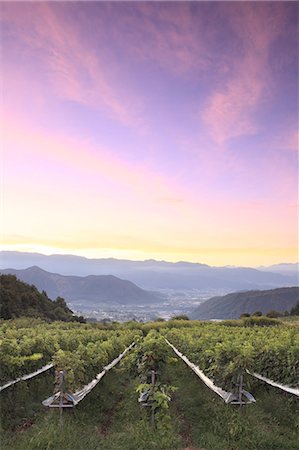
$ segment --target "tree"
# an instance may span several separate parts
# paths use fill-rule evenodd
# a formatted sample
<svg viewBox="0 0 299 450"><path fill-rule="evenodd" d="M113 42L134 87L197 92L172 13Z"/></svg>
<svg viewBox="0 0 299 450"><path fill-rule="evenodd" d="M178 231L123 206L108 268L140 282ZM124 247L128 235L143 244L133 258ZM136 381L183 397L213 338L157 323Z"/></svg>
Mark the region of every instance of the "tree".
<svg viewBox="0 0 299 450"><path fill-rule="evenodd" d="M256 316L259 317L263 315L261 311L255 311L252 315L252 316Z"/></svg>
<svg viewBox="0 0 299 450"><path fill-rule="evenodd" d="M74 316L73 312L69 309L64 299L60 297L58 297L55 302L48 298L46 291L39 292L37 288L33 285L29 285L19 280L13 275L4 275L0 275L0 318L7 319L22 317L39 317L44 320L49 321L59 320L62 321L75 321L84 322L84 318L80 317Z"/></svg>
<svg viewBox="0 0 299 450"><path fill-rule="evenodd" d="M176 315L171 318L171 320L189 320L189 317L186 315L182 314L180 315Z"/></svg>
<svg viewBox="0 0 299 450"><path fill-rule="evenodd" d="M68 307L66 303L65 299L59 296L58 296L54 302L54 303L65 311L67 312L71 312L71 311Z"/></svg>
<svg viewBox="0 0 299 450"><path fill-rule="evenodd" d="M295 306L291 309L290 314L290 315L294 316L292 315L299 315L299 301L298 301Z"/></svg>
<svg viewBox="0 0 299 450"><path fill-rule="evenodd" d="M273 310L271 310L265 315L270 318L276 318L281 317L284 315L281 312Z"/></svg>

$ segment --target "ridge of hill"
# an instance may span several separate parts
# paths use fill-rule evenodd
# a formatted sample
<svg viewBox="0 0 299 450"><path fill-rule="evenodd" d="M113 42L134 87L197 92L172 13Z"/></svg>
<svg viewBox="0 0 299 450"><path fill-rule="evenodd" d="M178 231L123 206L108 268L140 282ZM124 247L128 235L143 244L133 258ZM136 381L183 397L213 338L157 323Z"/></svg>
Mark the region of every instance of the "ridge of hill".
<svg viewBox="0 0 299 450"><path fill-rule="evenodd" d="M11 319L25 316L32 317L38 317L49 322L57 320L70 322L71 321L84 321L83 317L75 316L71 310L68 307L64 299L58 296L56 300L52 301L45 292L40 293L34 285L30 285L19 280L15 275L7 274L2 274L0 277L0 317L3 319Z"/></svg>
<svg viewBox="0 0 299 450"><path fill-rule="evenodd" d="M130 281L120 279L112 275L90 275L85 277L73 276L66 276L55 273L51 273L44 270L37 266L33 266L23 270L9 269L0 270L4 274L11 274L15 275L21 280L30 284L34 284L39 290L45 290L50 297L62 296L74 305L78 302L84 302L84 306L94 305L98 305L102 303L134 304L142 304L158 302L160 298L157 294L143 290Z"/></svg>
<svg viewBox="0 0 299 450"><path fill-rule="evenodd" d="M152 290L165 289L186 290L199 289L203 290L210 289L223 289L227 291L235 291L257 289L269 289L284 286L299 286L298 266L294 265L291 271L277 268L272 272L268 269L261 270L244 267L217 267L204 264L186 262L182 261L174 263L172 262L151 260L141 261L121 260L112 258L90 259L85 257L70 255L45 255L37 253L30 253L3 251L0 254L0 267L7 268L24 269L36 265L45 271L74 276L103 275L111 274L124 280L129 280L141 288Z"/></svg>
<svg viewBox="0 0 299 450"><path fill-rule="evenodd" d="M249 313L251 314L257 311L260 311L265 314L272 310L283 312L288 311L295 306L299 299L299 287L284 287L270 290L253 290L245 292L237 292L228 294L224 296L219 296L211 298L202 303L190 313L190 318L195 319L238 319L242 313Z"/></svg>
<svg viewBox="0 0 299 450"><path fill-rule="evenodd" d="M280 264L276 264L269 266L262 266L258 267L258 270L270 272L275 273L279 273L285 275L297 275L298 277L299 267L299 263L278 263Z"/></svg>

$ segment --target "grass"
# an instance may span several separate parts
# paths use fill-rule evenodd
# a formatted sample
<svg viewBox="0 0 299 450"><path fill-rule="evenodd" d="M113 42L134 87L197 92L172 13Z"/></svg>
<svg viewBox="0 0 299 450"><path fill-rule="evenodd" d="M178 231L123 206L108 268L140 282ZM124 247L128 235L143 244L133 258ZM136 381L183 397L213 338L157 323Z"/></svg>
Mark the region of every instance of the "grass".
<svg viewBox="0 0 299 450"><path fill-rule="evenodd" d="M62 424L59 423L59 411L44 408L34 415L33 408L27 410L25 422L13 429L7 429L2 434L1 450L173 450L177 449L234 450L299 450L299 417L298 402L290 396L258 383L253 393L257 400L257 404L242 408L241 413L238 407L227 405L215 394L209 390L189 368L181 360L167 366L164 378L171 384L178 387L170 409L171 419L165 428L152 429L145 410L141 408L137 401L136 386L139 382L131 378L124 368L113 369L85 399L76 408L64 411ZM27 390L28 397L34 395L32 391ZM21 402L26 402L25 392Z"/></svg>
<svg viewBox="0 0 299 450"><path fill-rule="evenodd" d="M43 411L29 428L20 427L15 430L6 430L2 435L1 450L125 450L168 450L181 448L181 438L175 430L174 424L170 424L169 428L165 430L153 430L150 426L145 409L143 411L137 401L138 396L135 391L137 383L129 378L128 374L122 369L113 369L89 395L74 409L64 411L62 425L59 421L59 411L51 409Z"/></svg>
<svg viewBox="0 0 299 450"><path fill-rule="evenodd" d="M278 319L285 323L289 325L294 325L298 326L299 324L299 316L286 316L285 317L281 317Z"/></svg>
<svg viewBox="0 0 299 450"><path fill-rule="evenodd" d="M208 389L200 380L182 361L178 361L173 367L169 366L168 373L169 381L178 388L172 407L174 414L179 415L181 427L180 432L185 438L185 444L197 449L218 450L277 450L299 450L299 417L298 400L275 389L266 387L262 385L257 386L253 392L258 403L243 407L241 411L239 407L234 405L227 405L215 394ZM188 433L186 437L186 428Z"/></svg>

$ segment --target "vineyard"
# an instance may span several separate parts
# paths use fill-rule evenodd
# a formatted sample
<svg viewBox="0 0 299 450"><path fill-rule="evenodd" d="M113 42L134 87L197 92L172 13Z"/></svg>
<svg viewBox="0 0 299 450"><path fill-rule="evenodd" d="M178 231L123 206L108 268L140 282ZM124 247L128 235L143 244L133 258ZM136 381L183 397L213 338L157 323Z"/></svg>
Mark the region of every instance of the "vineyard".
<svg viewBox="0 0 299 450"><path fill-rule="evenodd" d="M213 379L220 387L227 389L234 389L239 375L247 370L260 373L273 380L277 380L286 385L299 385L299 334L297 328L278 329L274 327L259 327L255 328L243 327L231 327L209 324L208 326L181 331L171 329L164 333L166 337L204 371L206 375Z"/></svg>
<svg viewBox="0 0 299 450"><path fill-rule="evenodd" d="M275 320L235 321L217 324L183 320L147 323L129 322L125 324L85 324L70 322L46 323L38 319L21 318L2 322L0 329L1 384L2 449L23 449L104 449L196 449L217 450L268 449L299 450L299 388L299 327L285 324ZM225 401L214 393L224 392L236 401ZM278 383L276 388L254 376L258 375ZM241 399L241 392L247 392L250 402ZM24 380L18 378L33 373L32 378ZM55 405L55 399L58 410L47 406ZM44 372L37 372L45 366Z"/></svg>

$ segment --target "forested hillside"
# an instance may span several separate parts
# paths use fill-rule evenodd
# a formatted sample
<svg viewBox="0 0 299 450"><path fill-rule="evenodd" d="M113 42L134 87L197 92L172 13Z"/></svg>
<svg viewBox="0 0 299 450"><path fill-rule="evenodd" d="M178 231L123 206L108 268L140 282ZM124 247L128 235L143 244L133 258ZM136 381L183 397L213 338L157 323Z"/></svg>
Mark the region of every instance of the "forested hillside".
<svg viewBox="0 0 299 450"><path fill-rule="evenodd" d="M13 275L0 275L0 317L3 319L8 319L22 317L22 316L37 317L41 318L49 322L57 320L64 321L80 321L85 320L81 317L74 316L72 311L68 307L64 299L59 296L54 302L48 297L46 292L44 290L41 294L34 285L27 284L19 280Z"/></svg>
<svg viewBox="0 0 299 450"><path fill-rule="evenodd" d="M284 313L285 311L289 311L295 306L299 299L299 287L285 287L281 288L261 291L259 290L243 292L237 292L221 296L214 297L204 302L195 309L190 315L194 319L238 319L242 313L252 313L259 311L265 314L272 310Z"/></svg>

